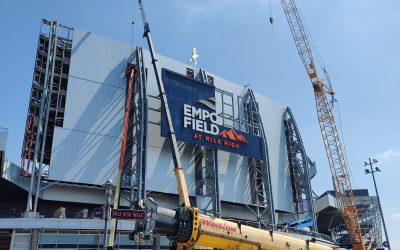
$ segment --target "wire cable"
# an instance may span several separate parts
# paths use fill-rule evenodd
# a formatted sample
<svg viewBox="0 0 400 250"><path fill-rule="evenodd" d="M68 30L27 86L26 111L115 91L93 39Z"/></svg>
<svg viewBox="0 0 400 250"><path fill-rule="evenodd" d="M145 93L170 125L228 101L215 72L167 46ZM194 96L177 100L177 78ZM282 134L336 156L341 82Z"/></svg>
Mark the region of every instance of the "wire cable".
<svg viewBox="0 0 400 250"><path fill-rule="evenodd" d="M134 26L135 22L134 21L135 13L134 8L135 10L135 1L132 1L132 14L131 29L131 54L133 53L134 45Z"/></svg>
<svg viewBox="0 0 400 250"><path fill-rule="evenodd" d="M304 24L305 30L306 33L309 38L310 44L312 49L315 53L318 64L320 68L322 68L326 73L326 69L325 64L322 58L316 45L309 29L306 21L302 13L300 8L297 5L298 12L302 22Z"/></svg>
<svg viewBox="0 0 400 250"><path fill-rule="evenodd" d="M342 140L342 144L344 153L344 159L347 166L349 166L347 157L347 153L345 140L344 135L341 118L340 109L339 101L336 100L337 104L336 106L339 122L341 136ZM356 181L354 178L350 167L348 167L349 174L351 179L355 186L358 186L356 185ZM353 188L354 190L354 187Z"/></svg>
<svg viewBox="0 0 400 250"><path fill-rule="evenodd" d="M268 10L269 20L270 26L271 24L272 33L274 33L273 25L274 21L272 10L272 0L267 0Z"/></svg>
<svg viewBox="0 0 400 250"><path fill-rule="evenodd" d="M299 7L298 10L301 19L304 25L305 29L305 30L307 34L310 39L311 46L314 51L315 52L318 63L321 68L325 68L325 64L314 41L314 40L309 29L305 19L303 16L303 15Z"/></svg>
<svg viewBox="0 0 400 250"><path fill-rule="evenodd" d="M273 0L268 0L268 4L269 20L271 25L273 25L273 20L274 22L273 18L272 7L272 3L271 1Z"/></svg>

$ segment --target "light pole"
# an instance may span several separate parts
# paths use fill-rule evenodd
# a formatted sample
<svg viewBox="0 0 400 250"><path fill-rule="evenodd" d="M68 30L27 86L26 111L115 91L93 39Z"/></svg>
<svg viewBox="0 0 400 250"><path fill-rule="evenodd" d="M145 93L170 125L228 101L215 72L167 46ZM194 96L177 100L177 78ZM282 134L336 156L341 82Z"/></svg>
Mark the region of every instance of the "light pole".
<svg viewBox="0 0 400 250"><path fill-rule="evenodd" d="M107 198L105 210L104 223L105 221L104 227L103 246L104 249L106 250L107 248L106 244L107 240L107 230L108 212L109 209L108 209L111 198L111 197L113 194L113 188L114 184L112 180L108 179L106 183L103 184L103 187L105 187L106 194Z"/></svg>
<svg viewBox="0 0 400 250"><path fill-rule="evenodd" d="M369 174L371 173L372 175L375 189L379 207L383 225L386 239L387 243L387 248L390 250L390 245L388 236L385 223L382 209L378 192L375 178L374 173L377 172L381 172L381 170L377 167L376 166L374 170L373 168L373 164L378 163L378 161L377 159L373 159L369 158L369 163L365 162L364 161L364 166L370 166L370 171L369 169L365 169L365 174Z"/></svg>

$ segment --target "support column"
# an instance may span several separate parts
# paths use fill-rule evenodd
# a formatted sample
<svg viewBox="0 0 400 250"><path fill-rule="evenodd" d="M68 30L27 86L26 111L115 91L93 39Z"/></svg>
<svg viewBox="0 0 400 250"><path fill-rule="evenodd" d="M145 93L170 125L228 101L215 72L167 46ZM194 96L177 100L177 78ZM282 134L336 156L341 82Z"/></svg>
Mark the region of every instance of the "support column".
<svg viewBox="0 0 400 250"><path fill-rule="evenodd" d="M263 126L259 111L258 104L252 90L248 89L246 93L241 97L239 99L239 125L241 129L251 134L259 136L262 138L264 154L265 155L264 159L248 158L249 176L251 199L251 205L256 208L254 209L248 206L256 216L257 221L259 228L268 228L275 224L275 215L273 201L271 182L267 143Z"/></svg>
<svg viewBox="0 0 400 250"><path fill-rule="evenodd" d="M286 110L284 121L287 153L289 166L289 169L292 187L293 203L293 212L296 214L297 220L303 219L301 217L309 216L313 223L312 230L317 232L317 227L312 195L311 182L309 159L306 154L294 117L289 107Z"/></svg>

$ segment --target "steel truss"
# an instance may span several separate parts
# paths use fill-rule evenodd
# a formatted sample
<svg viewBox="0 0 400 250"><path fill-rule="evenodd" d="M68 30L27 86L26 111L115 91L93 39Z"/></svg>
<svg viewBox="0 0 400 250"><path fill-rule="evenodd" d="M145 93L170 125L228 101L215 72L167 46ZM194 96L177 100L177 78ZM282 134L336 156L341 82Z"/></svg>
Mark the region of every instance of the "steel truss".
<svg viewBox="0 0 400 250"><path fill-rule="evenodd" d="M31 178L26 208L26 212L37 211L39 191L42 183L41 178L47 178L51 156L51 152L54 132L56 126L62 127L63 125L70 60L71 56L73 29L49 20L42 19L40 33L38 42L35 66L33 78L25 132L21 156L21 167L20 174ZM32 196L35 196L34 206L32 203Z"/></svg>
<svg viewBox="0 0 400 250"><path fill-rule="evenodd" d="M380 211L379 206L375 197L370 197L367 199L361 201L359 205L357 205L360 222L362 233L366 240L366 245L368 245L370 240L373 240L373 248L379 249L383 249L382 240L382 224Z"/></svg>
<svg viewBox="0 0 400 250"><path fill-rule="evenodd" d="M369 245L372 240L372 249L383 249L382 240L382 225L380 211L378 203L376 197L364 196L365 197L356 196L355 201L357 209L360 226L364 240L365 245ZM332 236L332 238L342 246L345 247L347 246L350 247L351 243L347 229L345 224L341 224L330 229ZM339 214L340 218L343 215Z"/></svg>
<svg viewBox="0 0 400 250"><path fill-rule="evenodd" d="M285 114L284 120L285 132L290 176L292 189L293 201L293 211L297 216L297 220L301 219L299 215L307 213L312 218L313 222L312 230L317 232L316 224L316 220L313 203L311 184L311 178L309 168L309 159L306 154L295 120L290 108L287 107Z"/></svg>
<svg viewBox="0 0 400 250"><path fill-rule="evenodd" d="M124 161L122 171L122 185L125 190L128 190L129 194L128 200L131 207L134 206L134 203L145 198L146 196L146 187L145 182L147 151L147 137L148 125L147 121L148 117L147 110L148 105L146 90L147 77L142 48L136 47L134 54L134 59L135 63L133 66L137 73L131 95L132 100L130 110L130 117L127 138L126 151L124 155Z"/></svg>
<svg viewBox="0 0 400 250"><path fill-rule="evenodd" d="M268 159L268 154L267 143L259 111L259 107L252 90L248 89L244 95L238 97L239 113L239 117L238 121L240 130L262 137L265 159L248 158L249 178L251 201L250 205L255 207L255 210L249 206L250 210L255 214L257 221L259 227L269 227L275 224L275 215L273 201L271 182L270 171Z"/></svg>
<svg viewBox="0 0 400 250"><path fill-rule="evenodd" d="M214 149L210 149L205 147L199 146L194 146L195 168L195 178L196 200L196 204L198 208L207 214L211 214L215 216L220 216L221 212L218 183L218 150ZM200 69L199 74L199 79L205 83L209 84L207 75L205 70ZM221 116L223 120L230 121L231 118L229 114L225 114L222 112Z"/></svg>
<svg viewBox="0 0 400 250"><path fill-rule="evenodd" d="M123 133L121 144L120 160L119 165L116 190L114 198L114 209L118 209L121 203L121 198L124 198L130 208L135 208L140 200L146 198L145 180L147 137L147 107L146 84L146 69L144 65L143 53L142 48L137 47L132 56L132 63L128 63L125 73L127 79L125 105L125 111ZM118 219L112 219L111 231L108 243L109 247L113 246L115 242L115 234L117 230Z"/></svg>

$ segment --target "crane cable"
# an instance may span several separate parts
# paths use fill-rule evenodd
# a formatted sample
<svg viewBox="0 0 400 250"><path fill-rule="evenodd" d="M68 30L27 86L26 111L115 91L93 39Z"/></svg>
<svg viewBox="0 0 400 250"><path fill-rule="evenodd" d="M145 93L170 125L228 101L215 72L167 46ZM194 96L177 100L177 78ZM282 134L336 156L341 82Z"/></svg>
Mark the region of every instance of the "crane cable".
<svg viewBox="0 0 400 250"><path fill-rule="evenodd" d="M299 14L301 19L304 24L306 32L307 33L309 37L311 42L311 46L314 51L315 52L317 61L319 65L322 69L327 80L330 89L334 90L333 89L330 79L330 77L326 69L325 63L324 62L315 43L310 31L300 9L298 9ZM340 111L339 102L337 99L336 100L332 94L331 97L331 106L332 110L334 107L334 103L337 103L336 108L337 112L337 116L339 120L340 132L342 140L343 147L344 153L344 159L347 166L349 166L347 158L347 153L342 124ZM349 167L349 172L350 176L353 181L354 184L356 182L355 181L351 172L351 170Z"/></svg>
<svg viewBox="0 0 400 250"><path fill-rule="evenodd" d="M322 69L325 69L325 64L323 60L315 43L310 31L306 22L305 18L304 18L300 8L299 7L297 3L297 9L302 23L304 24L305 30L309 39L312 49L313 50L314 50L318 64ZM325 71L327 70L323 70Z"/></svg>
<svg viewBox="0 0 400 250"><path fill-rule="evenodd" d="M306 33L310 39L311 46L313 51L315 52L317 61L319 65L322 69L327 80L330 89L334 90L333 89L328 72L327 72L325 64L321 56L312 36L305 19L303 16L300 8L298 8L298 11L301 19L304 25ZM340 132L340 137L342 138L342 142L344 154L344 159L347 166L349 166L347 157L347 153L342 124L340 111L339 102L337 99L336 100L332 94L331 97L331 101L330 101L332 110L334 107L334 103L337 103L336 108L337 112L337 116L339 120ZM356 184L356 183L350 168L348 168L349 173L351 180L352 178L352 183Z"/></svg>
<svg viewBox="0 0 400 250"><path fill-rule="evenodd" d="M344 135L341 118L340 109L339 101L336 100L337 104L336 108L337 110L337 116L339 120L340 131L342 142L344 154L344 159L346 163L347 166L349 166L348 160L347 157L347 153L345 140ZM354 178L350 167L348 167L349 174L351 179L355 186L358 186L356 185L356 181Z"/></svg>
<svg viewBox="0 0 400 250"><path fill-rule="evenodd" d="M310 39L312 49L313 49L316 55L316 58L319 65L322 69L327 80L329 87L329 88L333 90L329 75L326 69L325 63L324 62L315 43L310 31L300 9L298 7L298 11L301 19L304 24L306 32ZM340 132L341 135L344 154L344 159L347 166L349 166L347 157L347 153L342 124L340 111L339 102L337 99L336 100L332 94L331 97L331 101L330 101L332 110L334 107L334 103L337 103L336 108L337 112L337 116L339 120ZM355 183L355 179L354 179L350 168L348 168L349 173L351 180L352 178L352 183Z"/></svg>
<svg viewBox="0 0 400 250"><path fill-rule="evenodd" d="M132 14L131 29L131 54L133 53L134 45L134 26L135 22L134 21L135 13L134 8L135 10L135 1L132 1Z"/></svg>
<svg viewBox="0 0 400 250"><path fill-rule="evenodd" d="M307 24L305 18L304 18L300 8L298 7L297 9L302 22L303 23L311 45L311 49L315 52L317 62L319 66L323 71L328 83L329 87L329 88L333 90L329 75L326 69L326 67L312 36ZM334 104L336 101L337 105L337 116L339 120L340 132L343 144L344 155L344 159L347 166L349 166L347 158L347 153L344 136L340 112L339 103L337 99L336 100L332 94L331 96L331 101L330 101L332 110L334 108ZM271 0L268 0L269 9L270 15L270 21L272 17L272 11ZM351 172L351 168L348 169L350 177L353 181L353 183L356 183ZM272 21L271 24L272 26Z"/></svg>
<svg viewBox="0 0 400 250"><path fill-rule="evenodd" d="M333 90L329 75L326 69L326 66L320 54L315 42L309 29L305 19L303 16L300 8L298 8L298 12L302 22L304 24L305 30L309 39L311 47L311 49L315 52L314 55L316 55L317 62L320 68L323 70L325 78L327 79L328 85L331 90ZM332 94L331 95L331 104L333 107L333 104L336 100Z"/></svg>
<svg viewBox="0 0 400 250"><path fill-rule="evenodd" d="M273 19L272 8L272 3L271 1L273 0L268 0L268 4L269 20L271 26L272 26L274 21Z"/></svg>

